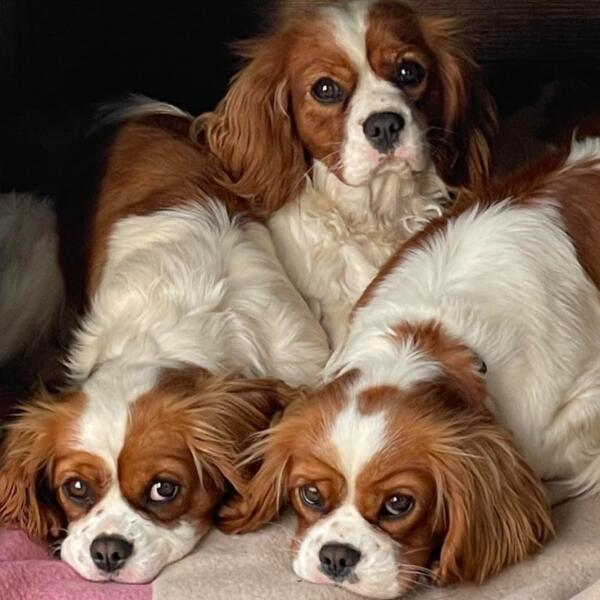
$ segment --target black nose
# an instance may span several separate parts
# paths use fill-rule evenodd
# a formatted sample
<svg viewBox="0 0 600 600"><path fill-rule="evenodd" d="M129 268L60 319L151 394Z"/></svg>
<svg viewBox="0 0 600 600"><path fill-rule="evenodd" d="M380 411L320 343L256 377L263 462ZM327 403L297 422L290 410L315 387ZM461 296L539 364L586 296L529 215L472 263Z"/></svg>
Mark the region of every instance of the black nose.
<svg viewBox="0 0 600 600"><path fill-rule="evenodd" d="M364 134L371 145L377 150L382 153L389 153L393 151L398 141L400 134L405 124L404 118L399 114L391 112L382 112L373 114L367 118L363 125Z"/></svg>
<svg viewBox="0 0 600 600"><path fill-rule="evenodd" d="M100 536L93 540L90 549L91 556L94 563L100 570L107 572L112 572L122 567L133 552L133 545L123 538L116 536Z"/></svg>
<svg viewBox="0 0 600 600"><path fill-rule="evenodd" d="M331 543L323 546L319 552L319 556L322 571L329 577L336 580L342 580L348 577L361 558L361 553L353 547L343 544Z"/></svg>

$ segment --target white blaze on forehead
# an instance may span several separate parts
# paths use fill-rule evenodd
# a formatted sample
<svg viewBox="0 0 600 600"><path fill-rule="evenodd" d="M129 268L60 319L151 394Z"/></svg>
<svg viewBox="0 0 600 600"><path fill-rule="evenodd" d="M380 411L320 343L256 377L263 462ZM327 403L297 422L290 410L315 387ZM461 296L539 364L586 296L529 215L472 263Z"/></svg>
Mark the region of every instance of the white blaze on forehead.
<svg viewBox="0 0 600 600"><path fill-rule="evenodd" d="M347 115L345 139L341 153L343 180L352 186L364 186L378 173L391 172L403 178L411 179L411 173L423 171L427 167L429 159L425 146L425 125L422 117L414 108L412 102L398 86L375 73L369 61L366 38L369 25L369 12L372 2L368 0L355 0L340 6L323 7L321 14L331 27L334 39L353 65L357 75L357 83L350 100ZM386 112L399 114L405 122L393 152L387 152L387 159L393 159L391 166L381 165L382 152L372 146L365 136L364 123L371 115Z"/></svg>
<svg viewBox="0 0 600 600"><path fill-rule="evenodd" d="M130 405L142 394L151 389L158 377L158 369L151 367L119 367L112 368L108 365L104 365L85 383L82 389L87 398L87 403L80 417L77 429L79 433L75 442L82 450L96 455L104 460L108 468L113 469L113 476L116 476L118 457L124 444L129 420Z"/></svg>
<svg viewBox="0 0 600 600"><path fill-rule="evenodd" d="M367 0L354 0L342 6L330 6L322 9L322 14L330 24L336 41L347 54L358 70L363 70L368 67L366 43L366 34L368 26L368 15L371 2Z"/></svg>
<svg viewBox="0 0 600 600"><path fill-rule="evenodd" d="M349 496L348 501L353 497L356 479L366 464L385 446L386 424L386 418L384 412L379 412L371 414L365 414L360 411L357 400L354 396L349 402L345 408L338 414L333 424L330 435L330 441L337 451L339 466L347 482Z"/></svg>

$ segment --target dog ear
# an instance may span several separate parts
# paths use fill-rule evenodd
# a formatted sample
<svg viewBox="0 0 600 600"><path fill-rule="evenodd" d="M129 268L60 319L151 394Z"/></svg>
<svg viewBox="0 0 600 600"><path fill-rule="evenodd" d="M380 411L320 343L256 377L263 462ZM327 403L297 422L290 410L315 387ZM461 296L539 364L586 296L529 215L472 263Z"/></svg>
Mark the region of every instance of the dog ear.
<svg viewBox="0 0 600 600"><path fill-rule="evenodd" d="M549 504L540 482L518 452L509 433L489 421L475 419L445 440L445 450L436 454L440 460L434 473L442 498L438 520L444 535L436 574L440 584L465 581L480 583L503 568L521 560L538 549L553 533Z"/></svg>
<svg viewBox="0 0 600 600"><path fill-rule="evenodd" d="M254 436L269 428L271 420L295 398L298 392L281 381L267 378L259 379L248 379L203 375L195 379L195 390L187 390L186 406L186 439L201 476L208 474L219 489L231 488L238 494L244 494L248 475L246 469L239 465L239 458Z"/></svg>
<svg viewBox="0 0 600 600"><path fill-rule="evenodd" d="M269 37L237 44L238 53L248 62L232 82L229 90L214 112L203 115L196 122L192 130L196 138L205 140L213 154L219 158L229 179L219 182L236 195L248 200L253 208L260 214L266 215L276 210L300 191L308 167L303 146L297 135L291 115L291 107L289 83L285 70L285 56L288 43L284 32Z"/></svg>
<svg viewBox="0 0 600 600"><path fill-rule="evenodd" d="M51 491L52 470L60 428L70 419L70 402L53 398L47 395L43 395L23 409L18 417L8 428L0 453L0 525L20 528L26 531L31 537L41 540L57 539L65 522L65 518Z"/></svg>
<svg viewBox="0 0 600 600"><path fill-rule="evenodd" d="M439 172L448 184L469 189L478 188L488 180L492 158L492 144L497 132L496 106L491 96L483 86L479 68L465 50L461 48L456 40L457 25L453 19L446 19L422 17L421 24L425 39L434 56L434 67L439 91L436 106L430 108L429 121L434 124L429 133L431 145L435 149L434 158Z"/></svg>
<svg viewBox="0 0 600 600"><path fill-rule="evenodd" d="M249 447L245 454L244 463L261 464L254 475L248 482L243 492L230 500L222 506L219 512L218 527L227 533L236 534L253 531L275 518L279 513L286 500L286 492L287 480L291 457L289 451L289 445L284 442L289 432L284 420L262 434L259 440Z"/></svg>

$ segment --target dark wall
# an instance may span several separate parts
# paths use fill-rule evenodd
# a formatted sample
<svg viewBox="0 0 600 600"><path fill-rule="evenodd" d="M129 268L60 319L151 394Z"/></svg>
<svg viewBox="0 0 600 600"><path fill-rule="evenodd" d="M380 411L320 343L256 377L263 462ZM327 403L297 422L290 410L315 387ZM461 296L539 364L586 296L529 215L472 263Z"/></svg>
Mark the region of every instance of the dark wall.
<svg viewBox="0 0 600 600"><path fill-rule="evenodd" d="M179 104L195 112L212 107L222 95L235 66L228 48L230 41L248 36L258 30L263 2L252 0L191 1L171 0L157 1L115 0L0 0L0 74L4 107L21 111L28 108L52 109L75 106L117 95L125 91L143 93Z"/></svg>
<svg viewBox="0 0 600 600"><path fill-rule="evenodd" d="M47 109L76 106L132 90L177 103L195 112L211 108L222 95L236 64L227 47L231 41L249 36L258 31L270 0L0 0L0 108L19 110L30 108ZM408 0L420 10L458 17L464 24L477 60L486 65L498 93L518 97L522 82L571 76L591 80L598 77L600 66L600 0Z"/></svg>

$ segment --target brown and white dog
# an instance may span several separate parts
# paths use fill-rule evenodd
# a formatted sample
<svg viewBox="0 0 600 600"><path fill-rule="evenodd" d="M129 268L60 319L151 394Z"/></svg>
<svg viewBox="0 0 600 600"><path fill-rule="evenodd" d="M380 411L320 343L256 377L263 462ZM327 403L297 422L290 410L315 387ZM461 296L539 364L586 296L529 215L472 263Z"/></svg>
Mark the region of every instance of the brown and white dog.
<svg viewBox="0 0 600 600"><path fill-rule="evenodd" d="M533 552L552 533L549 506L541 481L548 483L553 501L600 490L600 191L600 137L574 141L569 153L553 156L490 191L489 197L465 201L448 216L437 220L400 248L377 277L355 309L349 337L327 367L332 382L294 403L283 418L250 450L249 459L263 462L246 499L223 509L229 530L250 530L273 517L288 496L300 520L295 543L294 572L311 582L335 584L370 597L393 598L414 586L421 575L430 575L440 584L456 581L480 581Z"/></svg>
<svg viewBox="0 0 600 600"><path fill-rule="evenodd" d="M228 490L242 491L244 473L234 465L247 437L267 427L273 413L285 403L288 390L278 379L293 385L315 381L330 353L325 333L283 271L265 225L239 211L247 205L217 185L222 176L219 163L210 152L190 140L188 132L193 119L170 106L143 101L125 108L114 119L124 121L109 149L88 232L89 270L89 306L74 340L68 363L72 389L55 395L43 394L27 406L8 430L0 456L0 525L20 526L39 539L62 538L60 556L80 574L90 580L135 583L151 580L163 567L189 553L212 524L216 507ZM36 296L22 299L24 309L40 299ZM48 252L46 258L56 264L56 252Z"/></svg>
<svg viewBox="0 0 600 600"><path fill-rule="evenodd" d="M197 121L197 131L224 165L229 177L225 184L233 193L253 201L271 217L269 224L280 257L290 277L322 321L334 348L345 338L351 308L400 241L419 229L431 218L440 215L453 188L478 185L487 177L495 118L493 104L480 85L477 69L457 39L455 22L421 15L398 0L299 1L286 3L272 34L240 45L240 53L248 62L217 109Z"/></svg>

